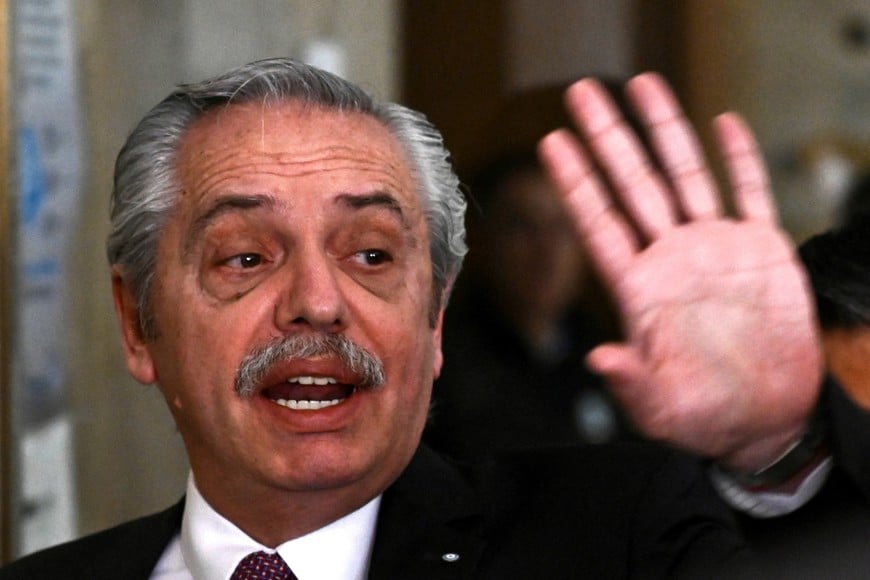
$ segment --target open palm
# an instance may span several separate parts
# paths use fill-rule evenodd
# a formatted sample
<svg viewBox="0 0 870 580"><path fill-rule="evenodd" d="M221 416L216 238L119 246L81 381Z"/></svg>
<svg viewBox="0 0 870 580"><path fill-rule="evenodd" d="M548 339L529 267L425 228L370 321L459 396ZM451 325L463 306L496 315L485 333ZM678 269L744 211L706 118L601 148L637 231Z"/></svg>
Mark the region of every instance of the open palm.
<svg viewBox="0 0 870 580"><path fill-rule="evenodd" d="M801 433L819 392L821 358L810 295L804 274L789 238L779 229L763 161L750 131L738 116L728 113L717 118L715 127L732 186L737 217L727 217L695 135L669 89L659 76L648 74L634 78L627 86L628 95L647 130L658 163L654 163L601 86L591 79L578 82L567 92L566 102L585 140L585 147L569 131L559 130L541 141L541 159L564 199L579 234L618 307L624 326L624 342L601 345L589 355L589 365L604 377L639 429L649 436L714 458L736 469L753 470L767 464Z"/></svg>

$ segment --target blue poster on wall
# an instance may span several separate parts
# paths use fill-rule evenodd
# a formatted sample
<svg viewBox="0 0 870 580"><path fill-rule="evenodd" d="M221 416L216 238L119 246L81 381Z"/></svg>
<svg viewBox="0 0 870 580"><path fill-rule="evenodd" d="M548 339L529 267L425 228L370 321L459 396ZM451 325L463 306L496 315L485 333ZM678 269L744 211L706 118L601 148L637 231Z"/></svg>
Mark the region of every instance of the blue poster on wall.
<svg viewBox="0 0 870 580"><path fill-rule="evenodd" d="M17 480L22 497L18 498L20 528L17 532L18 551L23 553L70 538L75 534L75 514L72 435L74 424L67 406L68 379L69 303L69 248L79 220L82 180L84 142L73 30L75 26L70 0L21 0L13 5L12 19L14 34L13 102L17 125L18 210L14 260L17 270L15 293L15 340L12 365L14 421L19 444Z"/></svg>

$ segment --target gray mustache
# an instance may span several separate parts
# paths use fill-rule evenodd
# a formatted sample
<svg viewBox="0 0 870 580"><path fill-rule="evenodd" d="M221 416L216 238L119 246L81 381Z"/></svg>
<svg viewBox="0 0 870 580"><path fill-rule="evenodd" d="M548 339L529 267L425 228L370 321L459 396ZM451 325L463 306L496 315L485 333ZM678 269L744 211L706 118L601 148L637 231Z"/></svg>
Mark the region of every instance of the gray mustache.
<svg viewBox="0 0 870 580"><path fill-rule="evenodd" d="M280 362L324 356L335 356L350 371L361 378L361 383L356 386L363 388L375 388L385 383L385 373L382 361L373 354L344 336L337 334L319 334L317 335L296 335L276 339L254 350L245 357L240 364L235 381L235 390L240 397L250 397L262 379L273 365Z"/></svg>

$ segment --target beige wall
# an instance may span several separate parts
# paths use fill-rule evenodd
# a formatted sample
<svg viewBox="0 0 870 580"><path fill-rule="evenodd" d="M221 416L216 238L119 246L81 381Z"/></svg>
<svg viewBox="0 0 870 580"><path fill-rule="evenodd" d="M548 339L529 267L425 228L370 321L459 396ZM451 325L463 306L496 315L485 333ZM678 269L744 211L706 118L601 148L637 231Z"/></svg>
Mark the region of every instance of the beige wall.
<svg viewBox="0 0 870 580"><path fill-rule="evenodd" d="M108 273L103 247L107 229L107 206L114 156L134 122L178 82L193 80L253 59L279 55L299 55L311 39L325 35L346 47L346 75L381 95L392 96L396 87L397 45L395 2L391 0L312 2L301 0L259 0L251 3L234 0L79 0L77 10L89 164L83 221L71 256L78 285L73 290L71 392L76 441L76 468L81 532L88 532L163 507L176 500L182 492L187 470L183 447L156 388L134 384L123 366L111 304Z"/></svg>
<svg viewBox="0 0 870 580"><path fill-rule="evenodd" d="M736 109L746 116L757 133L770 167L785 227L799 240L828 226L841 189L821 178L818 160L828 153L845 156L847 162L870 167L870 45L850 42L846 36L849 27L864 27L864 34L870 34L870 0L762 0L706 0L702 2L688 2L690 27L687 38L689 95L696 119L706 119L726 109Z"/></svg>

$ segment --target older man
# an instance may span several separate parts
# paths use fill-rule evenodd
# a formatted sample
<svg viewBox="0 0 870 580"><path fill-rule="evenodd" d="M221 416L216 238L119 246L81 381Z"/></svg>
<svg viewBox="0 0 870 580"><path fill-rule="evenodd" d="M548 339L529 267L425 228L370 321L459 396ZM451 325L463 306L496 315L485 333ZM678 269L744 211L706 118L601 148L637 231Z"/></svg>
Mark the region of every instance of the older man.
<svg viewBox="0 0 870 580"><path fill-rule="evenodd" d="M192 469L185 500L167 511L24 559L0 572L1 578L301 578L653 578L723 574L744 557L743 546L727 510L716 500L700 462L666 448L631 446L516 454L479 466L456 466L420 446L433 380L442 368L441 339L444 307L464 253L464 202L439 135L420 115L397 105L380 103L344 80L292 61L276 59L251 64L199 84L183 86L152 110L135 129L118 157L108 249L114 294L128 368L137 381L158 384L184 440ZM655 209L650 220L635 212L642 236L634 239L612 214L574 142L563 133L543 142L544 158L568 200L568 210L622 300L643 286L660 292L653 301L621 302L632 343L593 352L594 366L612 377L631 414L651 435L723 461L729 468L752 471L767 464L800 436L818 384L818 359L809 304L797 262L775 227L766 190L755 187L760 160L742 126L725 126L724 147L742 148L732 163L745 213L738 224L722 218L696 150L670 151L670 142L685 147L688 128L663 84L648 78L635 81L633 90L667 166L676 169L676 205L652 166L627 164L628 172L611 176L628 203ZM636 154L636 146L593 84L576 87L571 104L598 153ZM764 416L756 405L781 402L775 417ZM744 315L767 315L763 324L746 323Z"/></svg>

